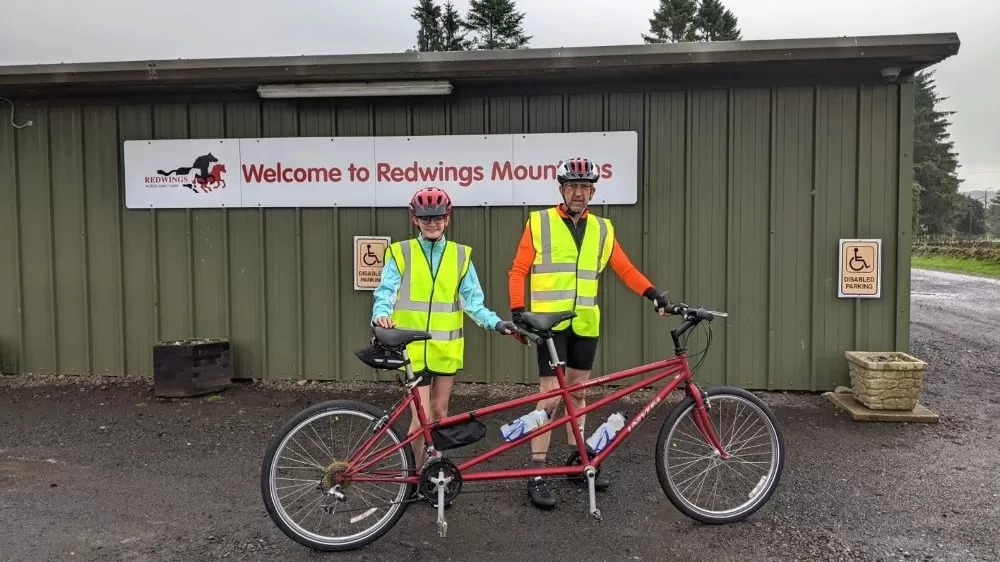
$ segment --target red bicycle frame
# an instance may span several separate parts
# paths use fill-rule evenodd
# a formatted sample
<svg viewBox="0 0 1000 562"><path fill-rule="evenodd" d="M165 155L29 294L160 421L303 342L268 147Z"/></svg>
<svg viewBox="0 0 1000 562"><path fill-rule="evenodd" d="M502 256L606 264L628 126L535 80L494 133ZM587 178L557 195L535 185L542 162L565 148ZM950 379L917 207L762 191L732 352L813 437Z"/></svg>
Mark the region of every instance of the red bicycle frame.
<svg viewBox="0 0 1000 562"><path fill-rule="evenodd" d="M695 400L694 422L703 436L719 453L723 459L729 458L716 435L708 417L702 393L693 380L688 365L686 354L678 352L677 356L567 386L562 361L555 368L558 388L446 417L431 423L424 413L418 391L414 386L389 416L376 423L376 430L347 461L348 467L339 476L345 480L417 483L420 475L402 477L394 470L395 476L373 474L359 475L366 469L423 436L426 444L432 443L431 428L442 428L534 403L560 394L567 413L514 440L504 443L458 465L463 481L474 481L525 478L537 476L583 474L588 464L596 469L645 419L652 410L682 383L686 383L686 390ZM587 463L547 468L531 468L487 471L470 469L508 450L571 421L575 444L580 459L587 459L586 444L577 420L581 416L615 401L637 390L649 386L670 376L674 376L616 435L609 445ZM400 443L387 446L368 454L373 445L403 413L411 403L415 404L421 427ZM579 409L575 408L570 397L573 392L616 381L646 374L658 371L648 379L632 384Z"/></svg>

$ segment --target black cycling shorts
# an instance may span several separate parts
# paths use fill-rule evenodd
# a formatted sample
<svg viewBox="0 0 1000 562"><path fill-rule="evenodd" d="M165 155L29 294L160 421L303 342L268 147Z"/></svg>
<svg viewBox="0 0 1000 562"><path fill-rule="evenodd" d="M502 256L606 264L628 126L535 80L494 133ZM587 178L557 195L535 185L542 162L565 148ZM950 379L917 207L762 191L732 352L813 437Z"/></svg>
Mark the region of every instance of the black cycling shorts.
<svg viewBox="0 0 1000 562"><path fill-rule="evenodd" d="M565 362L566 367L574 369L587 371L592 370L596 356L599 338L595 337L585 337L575 334L569 327L568 329L554 333L553 342L560 360ZM537 359L540 377L555 376L555 371L550 365L551 357L547 345L543 344L536 347L537 351Z"/></svg>
<svg viewBox="0 0 1000 562"><path fill-rule="evenodd" d="M425 369L421 371L415 371L414 375L423 377L416 386L419 387L425 387L431 385L435 377L454 377L459 373L437 373Z"/></svg>

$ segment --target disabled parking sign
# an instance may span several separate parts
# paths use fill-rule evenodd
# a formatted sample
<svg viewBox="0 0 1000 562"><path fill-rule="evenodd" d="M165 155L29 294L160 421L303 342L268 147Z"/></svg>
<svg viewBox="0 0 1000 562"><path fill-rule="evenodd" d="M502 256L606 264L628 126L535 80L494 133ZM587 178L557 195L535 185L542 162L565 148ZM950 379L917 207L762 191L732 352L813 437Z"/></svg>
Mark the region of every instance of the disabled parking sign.
<svg viewBox="0 0 1000 562"><path fill-rule="evenodd" d="M840 239L838 298L879 298L881 294L881 239Z"/></svg>
<svg viewBox="0 0 1000 562"><path fill-rule="evenodd" d="M381 280L381 275L387 250L392 238L385 236L354 236L354 290L376 290Z"/></svg>

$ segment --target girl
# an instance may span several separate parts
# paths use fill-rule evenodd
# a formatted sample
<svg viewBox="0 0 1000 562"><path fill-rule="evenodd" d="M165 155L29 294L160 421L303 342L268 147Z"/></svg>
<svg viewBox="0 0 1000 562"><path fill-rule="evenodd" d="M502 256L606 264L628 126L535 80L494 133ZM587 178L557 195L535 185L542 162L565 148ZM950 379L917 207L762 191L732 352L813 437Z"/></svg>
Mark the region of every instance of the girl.
<svg viewBox="0 0 1000 562"><path fill-rule="evenodd" d="M463 310L483 328L510 335L516 328L512 322L503 320L484 305L484 294L471 259L472 248L446 239L444 233L450 221L452 203L447 193L438 187L426 187L416 192L409 205L411 220L419 230L419 237L391 244L386 256L380 284L375 290L372 323L384 328L399 328L427 331L432 334L432 340L412 342L406 347L415 375L422 377L418 389L425 415L432 421L446 417L454 379L464 362ZM414 441L416 466L422 466L425 460L423 436ZM416 431L420 424L414 404L409 433Z"/></svg>

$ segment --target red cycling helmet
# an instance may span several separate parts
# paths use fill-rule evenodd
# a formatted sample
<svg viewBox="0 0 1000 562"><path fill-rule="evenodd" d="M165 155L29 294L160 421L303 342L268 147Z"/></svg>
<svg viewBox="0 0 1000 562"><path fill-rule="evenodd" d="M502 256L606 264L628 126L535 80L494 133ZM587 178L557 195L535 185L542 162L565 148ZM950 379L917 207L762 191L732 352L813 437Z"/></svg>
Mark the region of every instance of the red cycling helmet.
<svg viewBox="0 0 1000 562"><path fill-rule="evenodd" d="M448 194L443 190L437 187L424 187L417 191L412 198L409 207L411 214L416 217L450 216L452 209L452 202Z"/></svg>

